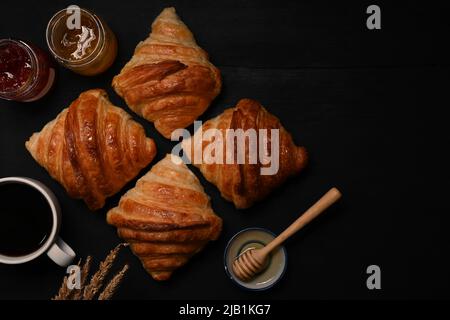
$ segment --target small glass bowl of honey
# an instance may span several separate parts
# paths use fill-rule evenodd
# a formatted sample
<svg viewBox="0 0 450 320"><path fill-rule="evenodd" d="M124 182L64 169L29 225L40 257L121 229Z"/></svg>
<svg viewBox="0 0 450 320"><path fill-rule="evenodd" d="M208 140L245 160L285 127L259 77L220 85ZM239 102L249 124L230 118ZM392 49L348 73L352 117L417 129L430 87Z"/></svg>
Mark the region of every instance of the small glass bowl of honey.
<svg viewBox="0 0 450 320"><path fill-rule="evenodd" d="M69 7L69 8L58 11L50 20L47 26L46 33L46 40L51 53L60 64L69 69L81 75L91 76L99 74L107 70L113 63L117 55L117 41L115 36L109 27L100 17L85 9L77 7Z"/></svg>
<svg viewBox="0 0 450 320"><path fill-rule="evenodd" d="M240 280L233 272L233 264L236 259L247 250L256 249L261 249L273 240L276 236L268 229L256 228L248 228L241 231L236 234L229 240L224 253L224 265L227 276L237 285L241 288L251 291L263 291L271 288L280 281L286 271L287 263L287 250L282 246L272 251L266 264L261 272L257 274L250 280L246 282Z"/></svg>

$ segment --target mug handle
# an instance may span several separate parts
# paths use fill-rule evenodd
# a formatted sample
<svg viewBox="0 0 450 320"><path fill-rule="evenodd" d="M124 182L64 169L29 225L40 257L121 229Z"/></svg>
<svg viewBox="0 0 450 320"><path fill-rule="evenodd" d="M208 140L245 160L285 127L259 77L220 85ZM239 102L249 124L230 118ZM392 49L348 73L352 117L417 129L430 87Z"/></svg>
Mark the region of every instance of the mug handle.
<svg viewBox="0 0 450 320"><path fill-rule="evenodd" d="M47 252L48 257L60 266L64 267L69 265L72 262L76 255L72 248L60 238L58 237Z"/></svg>

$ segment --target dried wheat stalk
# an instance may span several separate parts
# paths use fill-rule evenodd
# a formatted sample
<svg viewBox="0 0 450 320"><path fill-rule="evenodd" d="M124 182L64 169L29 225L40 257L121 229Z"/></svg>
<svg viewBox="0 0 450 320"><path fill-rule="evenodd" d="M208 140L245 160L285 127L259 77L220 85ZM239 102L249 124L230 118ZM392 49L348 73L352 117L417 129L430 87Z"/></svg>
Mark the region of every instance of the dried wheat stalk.
<svg viewBox="0 0 450 320"><path fill-rule="evenodd" d="M127 271L129 267L128 265L125 265L121 271L115 275L113 279L110 281L101 294L99 295L98 300L110 300L111 298L114 294L122 279Z"/></svg>
<svg viewBox="0 0 450 320"><path fill-rule="evenodd" d="M101 287L105 278L109 271L119 251L123 246L123 244L120 244L110 251L110 252L103 262L101 262L98 270L92 277L90 282L84 289L83 296L82 300L92 300L96 294L97 294Z"/></svg>
<svg viewBox="0 0 450 320"><path fill-rule="evenodd" d="M68 276L65 276L59 290L57 295L52 298L52 300L67 300L71 299L72 293L73 290L70 290L68 287ZM79 266L81 262L81 258L78 263L78 267Z"/></svg>
<svg viewBox="0 0 450 320"><path fill-rule="evenodd" d="M67 282L68 279L66 275L63 279L63 281L59 290L56 296L53 297L52 300L66 300L67 297L70 290L68 289Z"/></svg>
<svg viewBox="0 0 450 320"><path fill-rule="evenodd" d="M80 280L80 289L76 289L70 290L67 285L68 280L68 276L64 276L62 284L57 294L51 300L93 300L103 286L104 281L108 274L121 248L128 244L119 244L109 253L105 260L101 262L98 269L91 278L90 282L87 284L87 278L88 280L92 259L91 255L87 257L81 269ZM116 274L104 289L98 296L98 300L107 300L111 298L115 292L123 278L129 267L128 265L125 265L120 272ZM78 264L79 266L81 263L81 259Z"/></svg>
<svg viewBox="0 0 450 320"><path fill-rule="evenodd" d="M85 286L89 275L92 258L92 256L88 256L85 261L84 265L82 266L81 273L80 278L81 276L80 283L80 289L76 289L76 291L73 296L73 300L81 300L83 292L83 289Z"/></svg>

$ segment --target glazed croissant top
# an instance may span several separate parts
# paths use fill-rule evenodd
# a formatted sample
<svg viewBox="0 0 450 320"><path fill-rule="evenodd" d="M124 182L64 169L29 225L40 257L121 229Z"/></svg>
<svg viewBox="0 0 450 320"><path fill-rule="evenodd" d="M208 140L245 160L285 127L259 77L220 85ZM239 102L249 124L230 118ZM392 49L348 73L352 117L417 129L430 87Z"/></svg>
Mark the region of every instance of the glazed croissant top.
<svg viewBox="0 0 450 320"><path fill-rule="evenodd" d="M142 169L149 164L156 154L156 148L152 139L146 137L144 129L123 110L111 104L105 91L98 89L94 89L82 93L68 108L63 110L56 118L50 122L38 133L34 133L26 143L26 147L36 161L48 171L52 177L62 184L71 197L84 200L90 209L95 210L103 207L106 198L116 193Z"/></svg>
<svg viewBox="0 0 450 320"><path fill-rule="evenodd" d="M131 243L131 249L141 260L146 270L157 280L167 280L174 270L187 262L191 256L202 249L209 240L215 240L221 232L222 220L214 214L209 200L198 180L195 176L180 159L175 157L180 163L174 163L168 154L165 158L152 167L151 171L138 180L135 187L127 192L121 199L118 207L111 209L107 215L107 222L117 227L119 236Z"/></svg>
<svg viewBox="0 0 450 320"><path fill-rule="evenodd" d="M287 178L300 172L305 166L307 162L307 154L305 148L295 146L291 136L285 129L277 118L271 114L255 100L241 99L235 107L225 110L222 114L204 123L201 131L197 131L192 138L182 141L183 149L186 155L194 165L198 167L206 179L217 186L224 198L234 203L237 208L248 208L255 202L260 200L284 182ZM255 129L258 140L255 149L250 152L250 144L247 139L245 144L240 145L235 141L233 146L228 147L227 140L228 128L236 131L241 128L244 133L249 129ZM271 145L277 142L279 146L279 168L275 174L262 175L261 168L267 168L270 164L261 162L260 153L262 144L270 155ZM207 148L211 149L212 139L200 136L208 131L208 129L218 129L222 133L223 149L222 163L218 163L217 159L212 158L215 152L210 152ZM279 129L279 138L276 142L271 134L271 129ZM267 137L265 141L261 135L259 129L267 129ZM243 156L243 161L238 164L238 155L239 151ZM250 159L252 155L257 157L257 161L252 163ZM227 162L227 152L230 159L234 159L233 163ZM200 154L199 160L193 157Z"/></svg>
<svg viewBox="0 0 450 320"><path fill-rule="evenodd" d="M210 103L218 94L221 88L221 80L219 70L209 62L207 53L198 46L191 32L177 15L174 8L165 8L152 24L152 32L148 38L138 44L131 59L113 80L112 84L116 92L123 97L130 108L138 114L155 124L155 128L166 138L170 138L172 131L189 126L200 115L206 110Z"/></svg>

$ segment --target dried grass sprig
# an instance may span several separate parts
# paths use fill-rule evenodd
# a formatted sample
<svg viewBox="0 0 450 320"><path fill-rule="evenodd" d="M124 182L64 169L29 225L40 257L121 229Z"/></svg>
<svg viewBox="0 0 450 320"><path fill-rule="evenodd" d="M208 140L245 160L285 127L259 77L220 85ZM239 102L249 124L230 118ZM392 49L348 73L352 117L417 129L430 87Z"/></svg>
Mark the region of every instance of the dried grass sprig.
<svg viewBox="0 0 450 320"><path fill-rule="evenodd" d="M73 300L81 300L83 293L85 285L86 285L90 270L92 260L92 256L88 256L85 261L81 269L80 282L80 289L75 289L71 291L76 291L73 296Z"/></svg>
<svg viewBox="0 0 450 320"><path fill-rule="evenodd" d="M98 300L110 300L112 296L113 296L129 267L128 265L125 265L120 272L116 274L113 278L108 284L103 291L99 296Z"/></svg>
<svg viewBox="0 0 450 320"><path fill-rule="evenodd" d="M68 294L70 290L69 291L67 283L68 279L67 276L65 276L58 292L52 299L53 300L67 300Z"/></svg>
<svg viewBox="0 0 450 320"><path fill-rule="evenodd" d="M120 272L118 272L106 286L102 292L99 291L103 286L105 280L121 248L128 245L122 243L115 247L100 264L98 269L91 278L88 284L88 280L92 261L91 255L87 257L80 271L80 289L69 289L68 284L68 276L64 277L60 288L57 294L51 300L93 300L98 295L98 300L109 300L116 291L130 266L125 265ZM82 260L77 264L80 266Z"/></svg>
<svg viewBox="0 0 450 320"><path fill-rule="evenodd" d="M101 262L98 270L92 277L90 282L84 289L83 296L83 300L92 300L95 295L97 294L101 287L105 278L109 271L117 255L123 244L120 244L110 251L110 252L103 262Z"/></svg>

